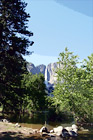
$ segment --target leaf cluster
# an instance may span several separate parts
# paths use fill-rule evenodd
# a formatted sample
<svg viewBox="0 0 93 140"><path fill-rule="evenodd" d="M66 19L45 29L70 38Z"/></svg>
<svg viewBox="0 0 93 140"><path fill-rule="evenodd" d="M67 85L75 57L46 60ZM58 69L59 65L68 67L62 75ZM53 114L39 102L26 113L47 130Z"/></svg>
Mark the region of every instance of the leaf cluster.
<svg viewBox="0 0 93 140"><path fill-rule="evenodd" d="M56 72L57 74L57 82L55 86L54 94L53 103L56 107L56 109L58 109L62 111L68 111L72 112L75 117L80 119L83 120L89 120L91 117L92 119L92 107L93 107L91 103L93 102L93 54L87 58L89 58L89 62L88 60L84 60L84 64L79 68L77 64L79 63L78 58L78 56L74 55L73 54L71 51L70 53L66 47L65 52L60 53L60 55L59 62L60 66L57 70Z"/></svg>
<svg viewBox="0 0 93 140"><path fill-rule="evenodd" d="M24 74L24 77L22 81L22 88L24 88L25 94L26 95L24 100L26 101L23 103L26 103L22 106L24 106L31 111L40 110L40 111L45 109L46 105L46 96L47 96L45 92L45 86L44 79L45 81L44 76L44 75L40 73L41 74L37 74L33 75L30 73L26 74Z"/></svg>

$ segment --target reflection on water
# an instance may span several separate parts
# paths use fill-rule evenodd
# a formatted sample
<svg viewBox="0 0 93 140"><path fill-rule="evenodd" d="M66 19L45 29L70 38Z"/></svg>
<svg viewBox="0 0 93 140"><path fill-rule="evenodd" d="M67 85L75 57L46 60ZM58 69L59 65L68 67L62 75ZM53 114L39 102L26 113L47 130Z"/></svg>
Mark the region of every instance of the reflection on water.
<svg viewBox="0 0 93 140"><path fill-rule="evenodd" d="M44 140L78 140L75 138L65 138L57 137L53 137L51 138L47 138Z"/></svg>
<svg viewBox="0 0 93 140"><path fill-rule="evenodd" d="M64 138L57 137L53 138L45 139L47 140L93 140L93 137L89 138L90 137L83 137L71 138Z"/></svg>
<svg viewBox="0 0 93 140"><path fill-rule="evenodd" d="M46 123L46 128L47 126L48 130L54 129L52 128L57 127L61 125L61 126L66 127L67 126L71 126L72 124L73 123L66 124L68 123L61 123L63 124L59 123L53 122L55 123L51 122L49 122L49 124ZM40 129L43 125L44 127L45 123L41 124L36 124L30 123L32 124L28 123L30 124L26 123L20 123L21 125L22 126L31 128L36 129Z"/></svg>

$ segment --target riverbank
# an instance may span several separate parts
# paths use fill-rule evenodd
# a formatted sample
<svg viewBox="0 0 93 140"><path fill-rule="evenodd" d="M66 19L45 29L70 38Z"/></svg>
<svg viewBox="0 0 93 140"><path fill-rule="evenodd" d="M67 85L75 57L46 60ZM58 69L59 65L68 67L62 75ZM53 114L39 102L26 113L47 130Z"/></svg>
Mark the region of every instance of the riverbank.
<svg viewBox="0 0 93 140"><path fill-rule="evenodd" d="M2 122L1 120L0 125L0 140L46 140L44 139L51 140L63 140L63 138L55 136L56 137L49 137L48 135L44 134L43 135L39 133L39 130L41 129L35 129L30 127L26 127L25 125L25 128L22 124L20 127L20 124L16 123L6 122L8 121L4 121ZM93 136L93 132L92 134L93 131L89 131L88 129L83 129L83 127L81 127L82 129L82 131L78 131L78 137L76 139L78 138L78 140L92 140ZM70 136L70 140L75 140L75 138L71 137Z"/></svg>
<svg viewBox="0 0 93 140"><path fill-rule="evenodd" d="M38 140L42 140L42 138L38 133L38 129L34 129L25 127L20 127L22 126L19 127L12 123L6 122L0 122L0 140L36 140L34 139Z"/></svg>

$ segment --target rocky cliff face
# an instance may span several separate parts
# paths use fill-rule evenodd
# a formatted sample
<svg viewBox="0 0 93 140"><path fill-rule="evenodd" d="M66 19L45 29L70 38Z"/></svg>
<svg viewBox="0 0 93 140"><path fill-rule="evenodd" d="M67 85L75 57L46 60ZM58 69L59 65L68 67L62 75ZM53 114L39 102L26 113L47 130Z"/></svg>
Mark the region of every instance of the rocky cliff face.
<svg viewBox="0 0 93 140"><path fill-rule="evenodd" d="M54 83L55 83L57 79L56 75L57 77L56 73L56 69L60 67L61 66L57 63L51 63L47 65L49 66L42 65L44 64L37 66L33 65L35 64L29 63L28 62L27 69L27 70L33 74L37 74L41 73L44 74L46 87L47 87L47 91L49 96L52 94L50 94L54 89Z"/></svg>
<svg viewBox="0 0 93 140"><path fill-rule="evenodd" d="M44 65L43 64L35 67L34 64L30 63L28 63L27 68L27 70L33 74L34 74L38 73L36 74L43 73L45 76L45 72L46 66Z"/></svg>
<svg viewBox="0 0 93 140"><path fill-rule="evenodd" d="M45 80L52 84L54 84L54 81L55 83L57 78L56 75L57 77L56 73L56 69L59 68L59 64L55 63L51 63L46 67L45 74Z"/></svg>
<svg viewBox="0 0 93 140"><path fill-rule="evenodd" d="M57 78L56 77L56 73L55 72L58 67L59 69L59 64L57 63L52 63L48 64L48 66L43 65L43 64L35 67L34 64L30 63L27 65L27 67L28 71L32 73L33 74L37 74L35 73L39 74L40 72L44 74L46 83L54 84L54 81L55 83Z"/></svg>

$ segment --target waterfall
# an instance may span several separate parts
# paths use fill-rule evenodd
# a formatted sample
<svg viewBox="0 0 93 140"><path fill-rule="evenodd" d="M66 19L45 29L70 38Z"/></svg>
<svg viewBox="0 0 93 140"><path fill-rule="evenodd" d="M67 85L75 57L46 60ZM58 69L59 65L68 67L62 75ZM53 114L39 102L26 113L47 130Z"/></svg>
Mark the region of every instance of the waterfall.
<svg viewBox="0 0 93 140"><path fill-rule="evenodd" d="M46 66L45 73L45 83L48 88L48 84L47 75L47 68Z"/></svg>
<svg viewBox="0 0 93 140"><path fill-rule="evenodd" d="M45 73L45 81L47 81L47 68L46 66Z"/></svg>

